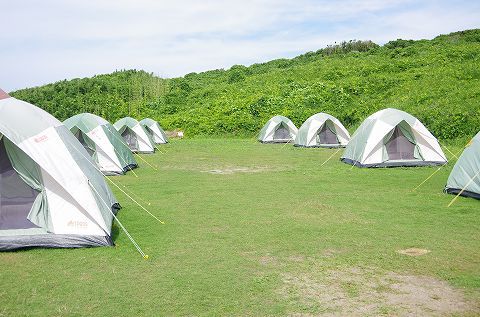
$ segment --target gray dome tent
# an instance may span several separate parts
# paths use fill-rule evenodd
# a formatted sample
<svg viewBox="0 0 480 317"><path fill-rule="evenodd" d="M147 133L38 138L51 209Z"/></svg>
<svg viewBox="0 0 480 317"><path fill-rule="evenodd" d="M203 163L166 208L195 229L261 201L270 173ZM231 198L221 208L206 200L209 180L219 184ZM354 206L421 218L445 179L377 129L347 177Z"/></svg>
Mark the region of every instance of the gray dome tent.
<svg viewBox="0 0 480 317"><path fill-rule="evenodd" d="M467 146L453 168L449 176L445 189L446 192L452 194L465 196L480 199L480 131L471 141Z"/></svg>
<svg viewBox="0 0 480 317"><path fill-rule="evenodd" d="M264 125L259 134L258 140L263 143L286 143L290 142L294 140L297 134L298 130L291 120L286 117L282 116L274 116Z"/></svg>
<svg viewBox="0 0 480 317"><path fill-rule="evenodd" d="M122 174L138 166L131 151L120 134L109 122L102 118L93 114L87 113L83 113L74 116L64 121L65 126L72 132L90 154L102 172L106 175L117 175Z"/></svg>
<svg viewBox="0 0 480 317"><path fill-rule="evenodd" d="M313 115L306 120L299 129L295 141L295 146L304 147L325 147L330 148L345 147L348 143L350 139L350 135L341 122L337 118L325 113L318 113Z"/></svg>
<svg viewBox="0 0 480 317"><path fill-rule="evenodd" d="M418 119L403 111L391 108L387 108L373 114L366 119L355 132L347 146L345 151L341 159L345 163L360 167L384 167L407 166L444 165L447 160L437 140Z"/></svg>
<svg viewBox="0 0 480 317"><path fill-rule="evenodd" d="M111 238L111 229L114 214L120 207L105 181L104 177L82 145L62 123L46 112L28 103L9 96L0 89L0 167L0 250L8 250L31 247L77 247L113 245Z"/></svg>
<svg viewBox="0 0 480 317"><path fill-rule="evenodd" d="M154 153L155 147L153 141L145 129L137 120L130 117L126 117L117 121L114 125L115 129L119 132L124 139L131 151L138 153Z"/></svg>

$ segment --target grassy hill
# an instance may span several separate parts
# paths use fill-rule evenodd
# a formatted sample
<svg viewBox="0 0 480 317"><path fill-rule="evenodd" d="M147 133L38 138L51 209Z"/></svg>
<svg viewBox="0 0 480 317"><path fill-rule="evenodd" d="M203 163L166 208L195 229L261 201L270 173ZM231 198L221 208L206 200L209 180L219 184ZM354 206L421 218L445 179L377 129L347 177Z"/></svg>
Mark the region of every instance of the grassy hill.
<svg viewBox="0 0 480 317"><path fill-rule="evenodd" d="M214 70L201 73L191 73L181 78L161 79L142 71L123 71L91 78L63 81L48 85L12 92L13 96L32 102L44 108L62 120L81 111L94 112L112 121L128 114L138 118L149 116L158 119L166 129L180 128L186 130L187 135L254 135L268 118L276 114L288 115L298 126L311 115L321 111L337 116L351 131L364 119L373 112L388 107L393 107L407 111L416 116L440 139L469 138L477 132L480 126L480 30L476 29L439 36L432 40L396 40L380 46L368 41L350 41L305 54L292 59L280 59L247 67L236 65L228 70Z"/></svg>

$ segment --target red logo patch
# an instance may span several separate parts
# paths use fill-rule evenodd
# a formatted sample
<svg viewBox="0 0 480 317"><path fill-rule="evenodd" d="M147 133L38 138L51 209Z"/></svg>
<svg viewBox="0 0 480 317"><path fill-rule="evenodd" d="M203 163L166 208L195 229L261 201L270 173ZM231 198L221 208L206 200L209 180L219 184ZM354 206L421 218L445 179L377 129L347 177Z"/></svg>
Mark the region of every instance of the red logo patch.
<svg viewBox="0 0 480 317"><path fill-rule="evenodd" d="M44 135L42 136L37 137L33 140L37 143L43 142L47 140L48 140L48 136Z"/></svg>

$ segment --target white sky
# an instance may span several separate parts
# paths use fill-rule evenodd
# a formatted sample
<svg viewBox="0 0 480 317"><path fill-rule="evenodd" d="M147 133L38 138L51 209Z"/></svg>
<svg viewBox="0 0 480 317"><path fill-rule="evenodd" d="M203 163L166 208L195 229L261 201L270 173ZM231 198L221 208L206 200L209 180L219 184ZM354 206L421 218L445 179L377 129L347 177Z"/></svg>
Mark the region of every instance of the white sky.
<svg viewBox="0 0 480 317"><path fill-rule="evenodd" d="M399 38L409 39L432 38L440 34L480 27L480 1L462 1L366 0L362 1L308 0L253 0L233 1L203 0L199 1L111 0L83 1L62 0L14 1L4 0L0 14L0 87L7 91L44 84L60 80L111 72L118 69L143 69L163 77L181 76L187 73L229 67L235 64L247 65L276 58L291 57L321 48L333 43L353 39L371 40L380 44Z"/></svg>

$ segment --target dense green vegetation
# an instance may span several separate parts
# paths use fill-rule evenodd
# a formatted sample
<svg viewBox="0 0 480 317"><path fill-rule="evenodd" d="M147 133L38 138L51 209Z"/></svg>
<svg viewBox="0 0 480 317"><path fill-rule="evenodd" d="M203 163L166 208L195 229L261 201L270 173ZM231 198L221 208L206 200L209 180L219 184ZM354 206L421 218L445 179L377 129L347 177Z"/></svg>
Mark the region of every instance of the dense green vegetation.
<svg viewBox="0 0 480 317"><path fill-rule="evenodd" d="M310 115L322 111L337 116L348 128L353 129L370 114L386 107L395 107L409 112L418 117L438 138L445 139L467 138L477 133L480 125L480 29L439 36L432 40L396 40L380 46L368 41L350 41L305 54L292 59L280 59L247 67L236 65L227 70L214 70L201 73L192 73L180 78L162 80L144 72L128 71L99 76L89 79L79 79L13 92L14 96L34 103L45 108L62 120L81 111L95 112L112 121L128 114L138 118L151 116L159 120L166 129L182 128L188 135L209 134L254 135L268 118L276 114L288 115L298 126Z"/></svg>
<svg viewBox="0 0 480 317"><path fill-rule="evenodd" d="M478 201L461 197L450 207L446 207L453 197L441 192L453 164L443 168L417 190L412 190L437 168L360 169L338 162L341 152L325 149L303 149L290 146L260 144L250 139L211 139L195 138L176 141L160 148L167 154L142 155L144 159L158 166L158 172L139 160L141 167L125 176L109 178L131 194L166 224L162 226L125 197L116 187L111 186L123 206L118 217L150 258L144 261L125 235L115 226L115 248L69 249L37 249L15 252L0 252L0 280L4 286L0 292L0 316L319 316L478 316L480 309L480 253ZM427 249L430 253L415 257L400 254L396 251L413 247ZM333 153L332 159L319 167Z"/></svg>
<svg viewBox="0 0 480 317"><path fill-rule="evenodd" d="M55 116L62 121L76 114L84 112L94 113L114 122L118 119L129 115L135 117L143 117L155 114L148 107L152 101L165 94L167 90L166 81L143 71L127 70L125 71L117 71L111 74L99 75L92 78L65 80L39 87L20 90L9 94L15 97L32 103L41 107Z"/></svg>

